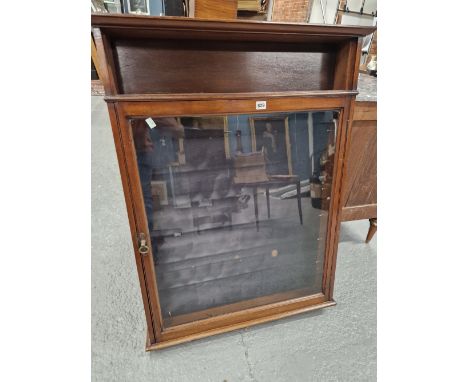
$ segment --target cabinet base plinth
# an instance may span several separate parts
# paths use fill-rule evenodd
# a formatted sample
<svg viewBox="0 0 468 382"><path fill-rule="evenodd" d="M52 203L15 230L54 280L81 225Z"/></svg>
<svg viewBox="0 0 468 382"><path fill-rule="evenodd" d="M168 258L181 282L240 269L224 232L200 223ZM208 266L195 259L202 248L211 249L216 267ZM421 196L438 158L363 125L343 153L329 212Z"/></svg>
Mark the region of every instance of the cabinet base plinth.
<svg viewBox="0 0 468 382"><path fill-rule="evenodd" d="M253 320L246 321L209 330L175 339L155 343L151 344L148 337L146 343L146 351L151 351L158 350L196 340L215 335L233 331L236 330L277 320L283 318L305 313L336 305L336 301L333 300L311 306L277 314L271 315Z"/></svg>

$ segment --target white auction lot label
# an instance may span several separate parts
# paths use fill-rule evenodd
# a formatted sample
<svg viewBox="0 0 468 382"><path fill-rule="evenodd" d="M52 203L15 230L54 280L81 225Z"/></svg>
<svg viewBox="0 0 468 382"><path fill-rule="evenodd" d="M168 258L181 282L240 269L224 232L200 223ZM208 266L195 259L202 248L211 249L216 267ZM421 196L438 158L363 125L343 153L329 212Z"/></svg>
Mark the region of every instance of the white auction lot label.
<svg viewBox="0 0 468 382"><path fill-rule="evenodd" d="M256 101L256 110L266 110L267 105L266 101Z"/></svg>
<svg viewBox="0 0 468 382"><path fill-rule="evenodd" d="M150 116L149 118L148 118L145 120L149 127L152 129L157 126L156 125L156 124Z"/></svg>

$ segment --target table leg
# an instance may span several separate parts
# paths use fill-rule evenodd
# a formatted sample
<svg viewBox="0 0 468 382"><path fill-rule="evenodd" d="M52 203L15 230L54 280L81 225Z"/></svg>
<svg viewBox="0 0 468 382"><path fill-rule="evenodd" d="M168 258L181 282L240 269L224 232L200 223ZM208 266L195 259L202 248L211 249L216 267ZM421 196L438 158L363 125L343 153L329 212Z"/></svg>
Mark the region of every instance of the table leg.
<svg viewBox="0 0 468 382"><path fill-rule="evenodd" d="M256 223L256 227L257 233L259 230L259 226L258 213L258 209L257 192L257 187L253 187L253 193L254 205L255 219Z"/></svg>
<svg viewBox="0 0 468 382"><path fill-rule="evenodd" d="M296 186L297 192L297 199L299 214L300 220L300 224L303 225L302 207L301 202L301 189L300 182L297 182Z"/></svg>
<svg viewBox="0 0 468 382"><path fill-rule="evenodd" d="M369 243L376 232L377 230L377 218L371 218L370 220L369 218L370 225L366 240L366 241L364 242Z"/></svg>
<svg viewBox="0 0 468 382"><path fill-rule="evenodd" d="M270 198L269 187L267 184L266 189L266 193L267 209L268 219L270 219Z"/></svg>

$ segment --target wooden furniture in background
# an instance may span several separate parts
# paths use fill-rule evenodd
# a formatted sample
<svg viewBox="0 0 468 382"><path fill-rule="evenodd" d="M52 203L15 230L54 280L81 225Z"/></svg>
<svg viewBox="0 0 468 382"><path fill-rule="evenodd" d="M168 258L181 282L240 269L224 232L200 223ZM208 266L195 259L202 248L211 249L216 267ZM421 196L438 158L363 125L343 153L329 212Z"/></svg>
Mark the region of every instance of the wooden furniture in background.
<svg viewBox="0 0 468 382"><path fill-rule="evenodd" d="M238 0L238 10L243 11L252 11L256 12L260 11L261 7L261 1L259 0Z"/></svg>
<svg viewBox="0 0 468 382"><path fill-rule="evenodd" d="M96 48L94 40L91 34L91 50L92 70L94 65L95 72L91 71L91 95L104 95L104 88L100 79L101 77L101 70L99 62Z"/></svg>
<svg viewBox="0 0 468 382"><path fill-rule="evenodd" d="M269 5L273 0L238 0L237 19L247 20L254 21L268 21L268 9Z"/></svg>
<svg viewBox="0 0 468 382"><path fill-rule="evenodd" d="M210 19L236 19L237 15L237 0L225 0L221 1L217 0L194 0L194 9L193 16L197 18Z"/></svg>
<svg viewBox="0 0 468 382"><path fill-rule="evenodd" d="M234 182L240 184L249 184L259 182L266 182L269 180L267 175L265 158L263 152L252 152L250 153L242 154L238 154L234 156Z"/></svg>
<svg viewBox="0 0 468 382"><path fill-rule="evenodd" d="M98 57L96 48L94 40L92 36L91 37L91 57L97 72L99 78L101 78L101 72Z"/></svg>
<svg viewBox="0 0 468 382"><path fill-rule="evenodd" d="M372 32L374 28L326 25L262 23L131 16L92 15L93 32L102 70L102 76L122 181L148 330L147 350L153 350L200 338L334 305L333 291L343 194L342 189L350 115L355 102L362 37ZM280 234L266 238L276 243L261 258L262 262L281 261L288 267L288 257L282 256L278 248L286 242L289 246L302 245L294 236L299 230L305 234L300 238L313 246L302 252L303 257L313 253L321 254L319 259L294 268L307 283L305 287L290 288L290 282L298 282L295 272L287 281L287 289L274 293L178 314L161 310L163 297L168 301L175 292L163 296L160 287L167 274L155 272L165 265L158 262L155 255L160 255L159 243L153 243L149 225L153 222L146 209L146 194L141 183L140 160L148 142L149 127L136 133L136 126L143 126L147 117L169 117L266 114L320 112L325 110L337 112L333 162L330 199L325 213L307 203L309 223L304 219L304 226L289 220L282 225ZM257 286L255 277L258 264L254 264L248 275L250 284ZM205 269L216 268L210 256L204 256ZM247 232L257 240L266 230ZM198 280L189 279L189 284L204 284L203 273ZM190 304L197 303L191 295L181 296ZM186 250L180 249L169 257L184 256ZM177 231L167 240L181 237L185 232ZM269 277L264 276L261 281L272 287ZM279 268L273 275L289 276ZM190 268L175 272L192 275ZM189 142L184 142L189 164ZM187 210L205 208L199 204L192 208L189 203ZM226 246L236 236L227 236ZM290 255L294 257L296 250L289 247ZM142 122L132 127L133 119ZM302 155L303 160L309 161L311 157ZM223 166L222 171L228 173L229 167ZM194 295L203 299L206 293ZM225 274L224 283L231 276ZM221 158L213 164L219 166ZM246 255L245 261L253 257Z"/></svg>
<svg viewBox="0 0 468 382"><path fill-rule="evenodd" d="M370 219L370 227L366 242L371 240L377 229L377 121L376 78L360 73L359 89L360 93L357 98L355 105L350 137L344 193L344 203L341 220L344 221Z"/></svg>
<svg viewBox="0 0 468 382"><path fill-rule="evenodd" d="M372 238L376 232L377 230L377 218L371 218L370 220L369 218L370 226L366 239L366 243L369 243Z"/></svg>

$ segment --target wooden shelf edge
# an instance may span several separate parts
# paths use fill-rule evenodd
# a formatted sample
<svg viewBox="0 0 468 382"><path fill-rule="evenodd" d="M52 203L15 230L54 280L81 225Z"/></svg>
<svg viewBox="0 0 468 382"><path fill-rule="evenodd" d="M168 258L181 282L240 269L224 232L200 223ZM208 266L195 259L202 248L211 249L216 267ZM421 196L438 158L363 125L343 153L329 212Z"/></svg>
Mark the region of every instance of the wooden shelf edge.
<svg viewBox="0 0 468 382"><path fill-rule="evenodd" d="M276 98L299 97L333 97L356 96L359 92L356 90L324 90L322 91L307 91L275 92L234 93L198 93L176 94L169 95L167 94L131 94L109 95L104 97L105 102L140 102L163 101L177 101L226 99L245 99Z"/></svg>
<svg viewBox="0 0 468 382"><path fill-rule="evenodd" d="M244 328L277 320L283 318L313 311L328 307L335 306L336 302L332 298L332 300L311 306L296 309L263 317L234 324L189 335L184 337L168 340L162 342L151 344L150 345L148 340L146 346L146 351L158 350L196 340L215 335L229 332Z"/></svg>

